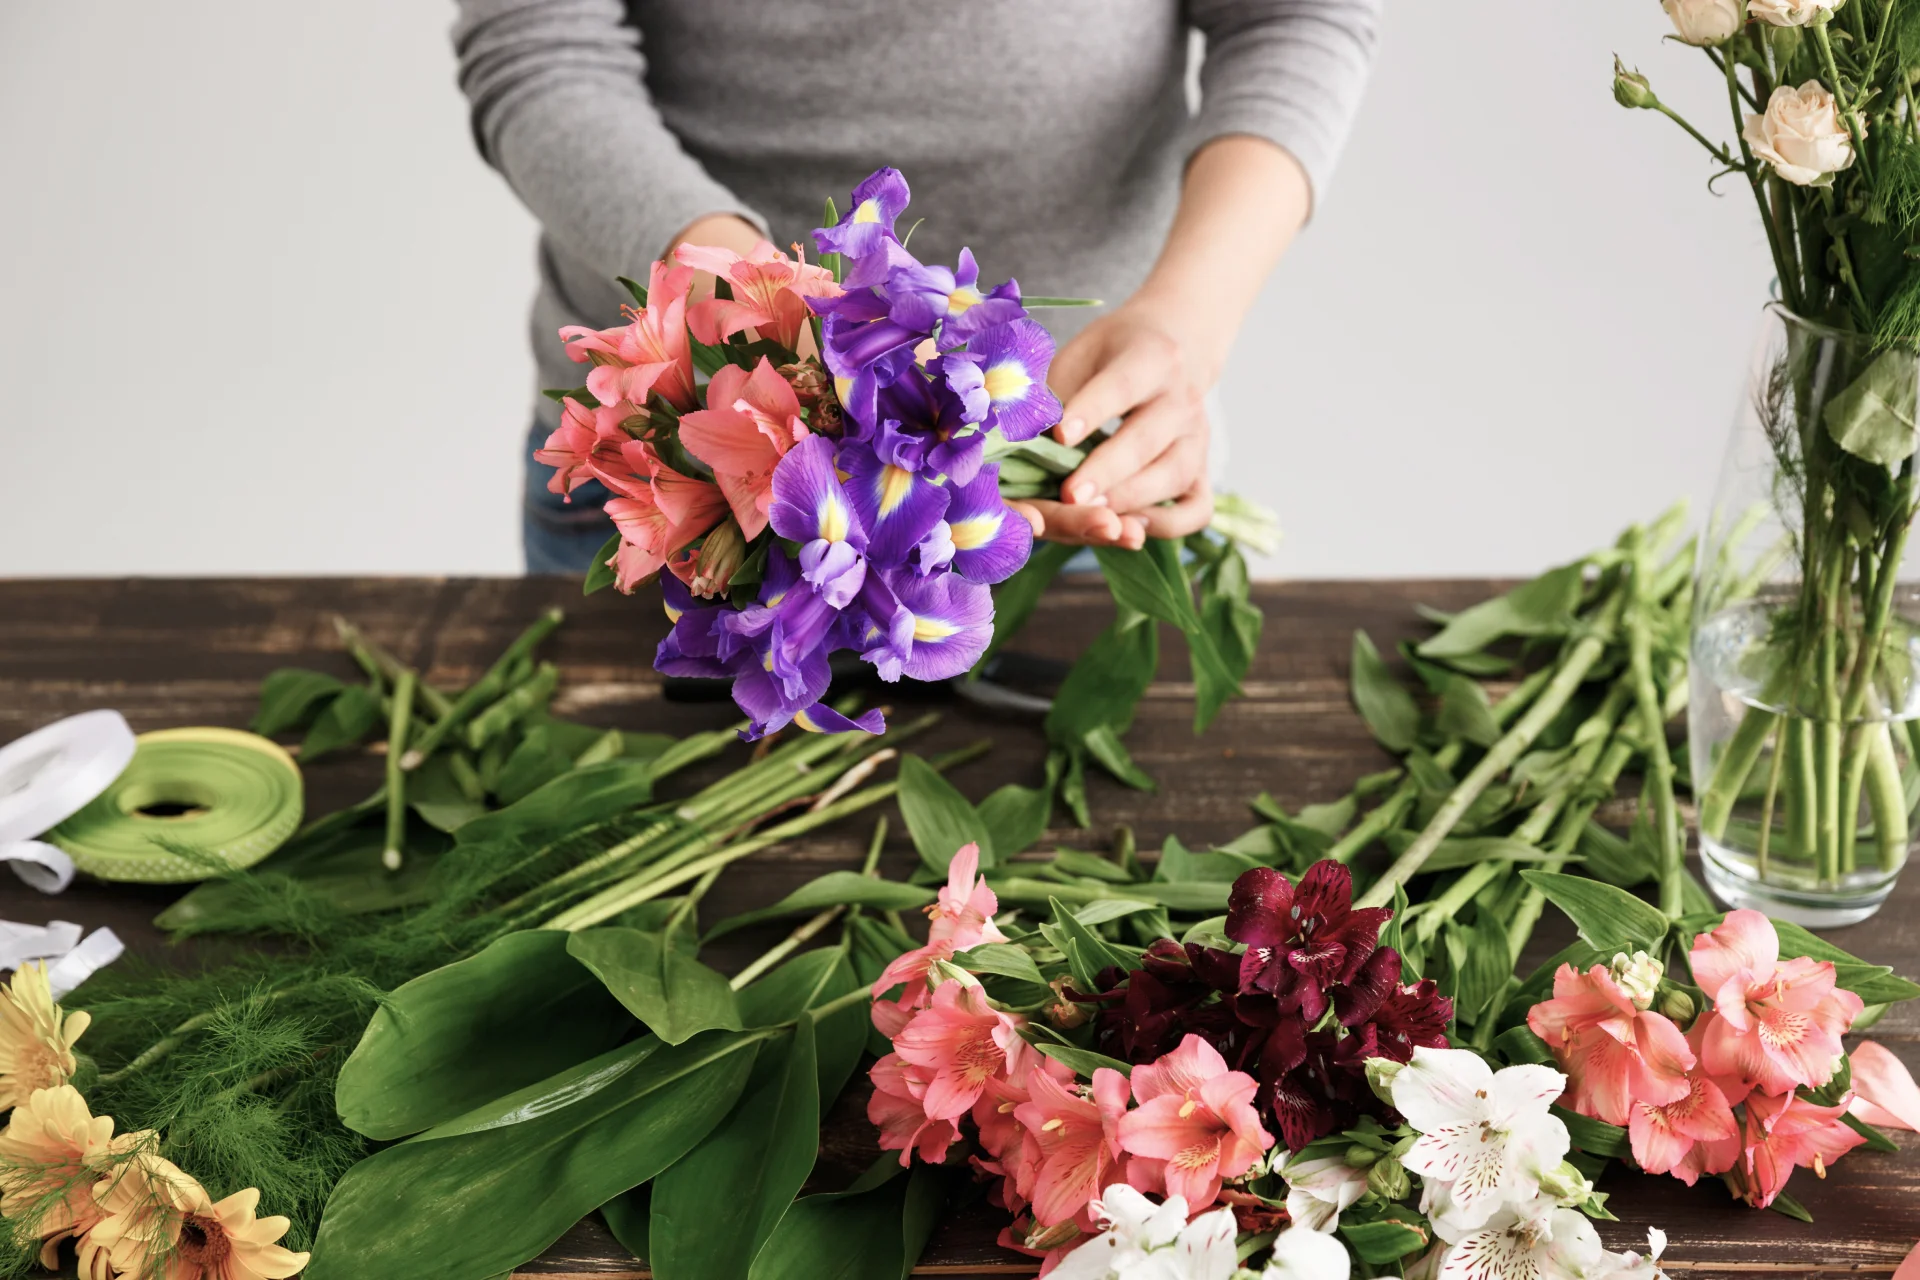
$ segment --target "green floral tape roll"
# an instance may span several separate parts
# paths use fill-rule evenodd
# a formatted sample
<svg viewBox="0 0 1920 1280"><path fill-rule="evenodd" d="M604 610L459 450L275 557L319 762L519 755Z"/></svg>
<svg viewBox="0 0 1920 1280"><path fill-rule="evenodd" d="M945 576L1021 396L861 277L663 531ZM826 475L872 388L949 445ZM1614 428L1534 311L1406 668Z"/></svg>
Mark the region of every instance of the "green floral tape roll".
<svg viewBox="0 0 1920 1280"><path fill-rule="evenodd" d="M45 837L71 856L78 870L105 880L162 883L198 881L258 863L285 842L297 828L303 812L302 778L294 760L279 745L256 735L224 728L182 728L139 734L133 760L104 792Z"/></svg>

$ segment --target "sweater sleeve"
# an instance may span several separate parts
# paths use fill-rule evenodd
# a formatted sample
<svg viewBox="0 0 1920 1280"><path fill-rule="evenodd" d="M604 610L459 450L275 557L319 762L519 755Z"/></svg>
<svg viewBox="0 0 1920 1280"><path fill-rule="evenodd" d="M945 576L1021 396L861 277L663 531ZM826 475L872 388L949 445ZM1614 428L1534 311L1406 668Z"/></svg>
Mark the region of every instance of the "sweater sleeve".
<svg viewBox="0 0 1920 1280"><path fill-rule="evenodd" d="M1201 101L1191 145L1195 150L1216 137L1245 133L1272 141L1293 155L1309 177L1315 207L1323 195L1359 105L1375 47L1381 0L1189 0L1189 18L1206 38L1200 73Z"/></svg>
<svg viewBox="0 0 1920 1280"><path fill-rule="evenodd" d="M703 215L733 213L766 230L765 220L704 170L667 127L647 92L639 32L627 23L620 0L460 0L453 35L460 87L469 101L473 135L484 160L499 170L556 244L575 259L608 275L644 276L646 264L663 254L673 236Z"/></svg>

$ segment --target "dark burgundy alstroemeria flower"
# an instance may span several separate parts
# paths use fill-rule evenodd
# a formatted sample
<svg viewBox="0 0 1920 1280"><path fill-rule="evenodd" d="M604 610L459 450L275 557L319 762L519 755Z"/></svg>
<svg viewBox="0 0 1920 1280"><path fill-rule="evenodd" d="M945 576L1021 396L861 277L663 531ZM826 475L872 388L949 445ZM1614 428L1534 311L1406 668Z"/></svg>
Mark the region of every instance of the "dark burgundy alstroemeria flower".
<svg viewBox="0 0 1920 1280"><path fill-rule="evenodd" d="M1266 1039L1259 1061L1259 1103L1278 1128L1281 1141L1288 1150L1298 1150L1318 1138L1352 1124L1357 1117L1351 1078L1335 1064L1341 1042L1330 1032L1308 1032L1298 1019L1281 1022Z"/></svg>
<svg viewBox="0 0 1920 1280"><path fill-rule="evenodd" d="M1340 863L1325 859L1311 866L1296 888L1277 870L1255 867L1237 878L1229 895L1226 936L1248 945L1240 966L1241 989L1262 991L1274 995L1284 1007L1298 1008L1309 1022L1317 1021L1329 1005L1329 988L1353 982L1376 949L1379 931L1393 913L1385 908L1352 909L1352 874Z"/></svg>
<svg viewBox="0 0 1920 1280"><path fill-rule="evenodd" d="M1402 967L1400 954L1390 946L1377 948L1347 984L1335 988L1331 996L1338 1021L1344 1026L1353 1027L1370 1020L1398 985Z"/></svg>
<svg viewBox="0 0 1920 1280"><path fill-rule="evenodd" d="M1430 979L1409 985L1395 984L1376 1010L1370 1016L1370 1028L1377 1036L1376 1055L1407 1063L1415 1047L1448 1048L1445 1027L1453 1018L1453 1000L1438 994L1436 984Z"/></svg>

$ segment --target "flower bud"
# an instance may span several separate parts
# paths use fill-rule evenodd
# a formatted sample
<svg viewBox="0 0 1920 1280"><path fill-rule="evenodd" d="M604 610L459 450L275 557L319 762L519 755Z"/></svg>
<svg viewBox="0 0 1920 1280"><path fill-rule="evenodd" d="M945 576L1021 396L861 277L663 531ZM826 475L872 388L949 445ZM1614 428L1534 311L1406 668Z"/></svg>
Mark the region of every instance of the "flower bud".
<svg viewBox="0 0 1920 1280"><path fill-rule="evenodd" d="M1405 1064L1384 1057L1374 1057L1366 1060L1365 1067L1367 1083L1377 1097L1391 1106L1393 1102L1391 1087L1393 1080L1403 1068Z"/></svg>
<svg viewBox="0 0 1920 1280"><path fill-rule="evenodd" d="M1389 1157L1375 1162L1368 1170L1367 1179L1368 1190L1390 1202L1396 1202L1407 1196L1410 1190L1410 1180L1404 1167L1398 1159Z"/></svg>
<svg viewBox="0 0 1920 1280"><path fill-rule="evenodd" d="M977 987L981 986L979 979L973 974L960 966L947 959L934 959L928 966L927 979L929 991L948 981L959 982L966 986Z"/></svg>
<svg viewBox="0 0 1920 1280"><path fill-rule="evenodd" d="M1654 1002L1665 967L1643 950L1636 950L1630 957L1624 953L1615 954L1609 968L1613 979L1638 1009L1648 1010Z"/></svg>
<svg viewBox="0 0 1920 1280"><path fill-rule="evenodd" d="M1696 1013L1695 1004L1690 994L1682 988L1668 985L1661 995L1658 1010L1662 1014L1684 1028L1690 1024Z"/></svg>
<svg viewBox="0 0 1920 1280"><path fill-rule="evenodd" d="M1743 29L1746 21L1746 0L1662 0L1662 6L1671 20L1680 39L1685 43L1702 47L1722 44Z"/></svg>
<svg viewBox="0 0 1920 1280"><path fill-rule="evenodd" d="M1621 106L1632 109L1651 109L1656 107L1658 100L1645 76L1637 71L1629 71L1616 55L1613 88L1615 99Z"/></svg>
<svg viewBox="0 0 1920 1280"><path fill-rule="evenodd" d="M1068 997L1065 989L1072 984L1070 979L1063 977L1053 979L1049 984L1056 1000L1045 1007L1044 1016L1051 1025L1062 1030L1070 1029L1084 1024L1089 1019L1086 1006Z"/></svg>
<svg viewBox="0 0 1920 1280"><path fill-rule="evenodd" d="M746 545L743 532L735 519L729 518L708 533L695 556L688 588L695 596L706 599L726 591L733 573L738 570L745 557Z"/></svg>
<svg viewBox="0 0 1920 1280"><path fill-rule="evenodd" d="M1379 1160L1381 1153L1370 1147L1356 1143L1348 1147L1343 1158L1345 1163L1352 1168L1359 1169L1369 1168Z"/></svg>
<svg viewBox="0 0 1920 1280"><path fill-rule="evenodd" d="M1575 1207L1584 1204L1593 1193L1593 1184L1571 1163L1563 1160L1559 1166L1541 1176L1540 1185L1542 1192L1564 1206Z"/></svg>
<svg viewBox="0 0 1920 1280"><path fill-rule="evenodd" d="M1751 0L1750 11L1753 16L1779 28L1794 28L1827 23L1835 10L1841 6L1842 0Z"/></svg>
<svg viewBox="0 0 1920 1280"><path fill-rule="evenodd" d="M1078 1227L1070 1219L1049 1227L1040 1227L1036 1222L1023 1241L1027 1248L1045 1251L1050 1251L1067 1245L1080 1235Z"/></svg>

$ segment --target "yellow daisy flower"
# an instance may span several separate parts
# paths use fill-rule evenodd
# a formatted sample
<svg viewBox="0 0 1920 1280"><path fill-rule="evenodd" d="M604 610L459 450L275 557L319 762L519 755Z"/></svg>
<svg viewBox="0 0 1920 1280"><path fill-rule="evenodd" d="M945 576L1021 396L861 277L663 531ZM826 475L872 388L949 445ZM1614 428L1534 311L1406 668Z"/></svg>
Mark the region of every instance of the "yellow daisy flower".
<svg viewBox="0 0 1920 1280"><path fill-rule="evenodd" d="M52 997L43 963L22 963L7 986L0 989L0 1111L20 1106L35 1091L67 1084L76 1066L72 1046L90 1025L90 1015L80 1010L64 1016Z"/></svg>
<svg viewBox="0 0 1920 1280"><path fill-rule="evenodd" d="M89 1234L88 1244L104 1252L120 1280L285 1280L305 1268L309 1254L291 1252L276 1243L291 1224L285 1216L254 1217L260 1193L251 1187L215 1202L196 1180L168 1161L153 1155L140 1155L101 1181L94 1192L105 1215Z"/></svg>
<svg viewBox="0 0 1920 1280"><path fill-rule="evenodd" d="M113 1118L92 1116L82 1095L68 1084L35 1091L15 1109L0 1136L0 1212L22 1236L42 1238L41 1265L55 1269L61 1240L84 1235L103 1215L93 1195L94 1187L115 1157L129 1154L151 1135L131 1134L113 1138Z"/></svg>

